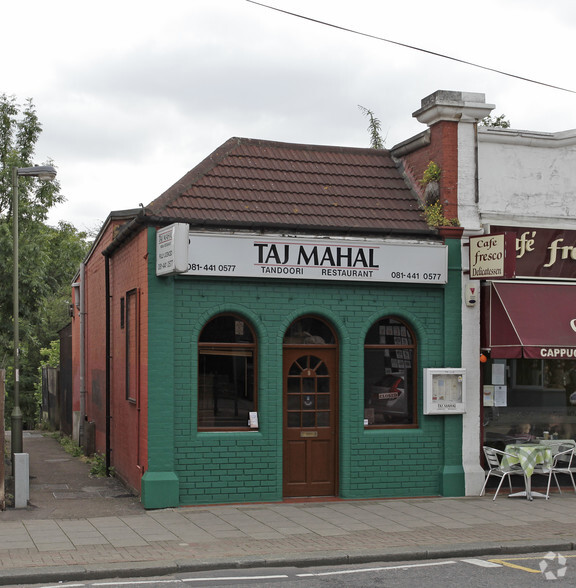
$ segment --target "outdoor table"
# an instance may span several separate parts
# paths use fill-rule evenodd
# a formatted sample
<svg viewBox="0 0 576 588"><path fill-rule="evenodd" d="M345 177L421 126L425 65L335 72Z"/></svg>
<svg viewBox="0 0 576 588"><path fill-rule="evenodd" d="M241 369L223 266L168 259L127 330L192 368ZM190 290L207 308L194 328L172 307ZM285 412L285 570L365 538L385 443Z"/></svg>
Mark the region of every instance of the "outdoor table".
<svg viewBox="0 0 576 588"><path fill-rule="evenodd" d="M501 464L503 468L519 464L525 473L526 485L526 490L518 493L510 494L509 497L525 497L529 500L533 500L534 497L546 497L546 495L538 492L532 492L531 487L531 477L536 466L542 464L544 470L551 468L553 463L552 453L551 449L543 445L527 444L506 445L505 452L513 457L506 455L503 456Z"/></svg>

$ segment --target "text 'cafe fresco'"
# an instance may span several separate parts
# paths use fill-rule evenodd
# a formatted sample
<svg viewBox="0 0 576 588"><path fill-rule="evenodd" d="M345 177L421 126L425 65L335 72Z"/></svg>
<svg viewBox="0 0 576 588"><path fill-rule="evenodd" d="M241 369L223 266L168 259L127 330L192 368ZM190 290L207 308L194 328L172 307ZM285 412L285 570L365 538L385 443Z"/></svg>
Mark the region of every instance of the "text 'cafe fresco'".
<svg viewBox="0 0 576 588"><path fill-rule="evenodd" d="M509 443L542 439L576 439L576 231L554 229L492 226L489 235L485 235L478 244L470 245L470 278L484 280L482 302L482 350L487 358L483 373L484 444L500 448Z"/></svg>

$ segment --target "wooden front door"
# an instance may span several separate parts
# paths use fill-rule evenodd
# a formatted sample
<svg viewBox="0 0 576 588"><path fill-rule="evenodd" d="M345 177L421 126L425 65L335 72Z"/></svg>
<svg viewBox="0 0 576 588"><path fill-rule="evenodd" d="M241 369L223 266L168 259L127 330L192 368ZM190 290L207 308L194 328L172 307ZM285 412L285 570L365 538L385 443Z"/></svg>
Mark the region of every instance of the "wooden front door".
<svg viewBox="0 0 576 588"><path fill-rule="evenodd" d="M338 350L334 347L305 346L297 348L284 348L284 424L283 491L285 497L334 496L337 492L338 411Z"/></svg>

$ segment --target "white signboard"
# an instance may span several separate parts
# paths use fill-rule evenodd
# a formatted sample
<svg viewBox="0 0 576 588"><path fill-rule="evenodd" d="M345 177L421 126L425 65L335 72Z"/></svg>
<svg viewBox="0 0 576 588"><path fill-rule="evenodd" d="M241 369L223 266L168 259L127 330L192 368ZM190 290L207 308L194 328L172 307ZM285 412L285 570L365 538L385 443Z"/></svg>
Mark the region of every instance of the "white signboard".
<svg viewBox="0 0 576 588"><path fill-rule="evenodd" d="M188 268L188 240L189 226L185 223L176 223L158 230L156 237L156 275L168 275L185 272Z"/></svg>
<svg viewBox="0 0 576 588"><path fill-rule="evenodd" d="M466 412L465 403L466 394L465 377L466 373L464 368L425 368L424 373L424 414L430 415L435 414L461 414Z"/></svg>
<svg viewBox="0 0 576 588"><path fill-rule="evenodd" d="M189 233L188 268L184 275L336 280L443 284L447 283L447 247L443 244L393 240L369 241L350 241L341 239L309 238L260 237L254 236Z"/></svg>

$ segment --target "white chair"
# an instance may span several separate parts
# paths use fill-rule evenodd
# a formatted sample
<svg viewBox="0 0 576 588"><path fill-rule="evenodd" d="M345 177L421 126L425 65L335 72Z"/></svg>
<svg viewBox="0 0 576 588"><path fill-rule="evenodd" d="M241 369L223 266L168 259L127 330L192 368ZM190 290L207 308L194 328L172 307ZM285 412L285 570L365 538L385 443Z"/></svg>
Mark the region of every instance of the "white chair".
<svg viewBox="0 0 576 588"><path fill-rule="evenodd" d="M572 462L574 455L575 447L568 445L561 445L553 457L553 462L552 466L547 472L543 471L537 473L544 473L548 475L548 481L546 497L548 500L550 490L551 480L553 476L557 485L560 495L561 493L561 489L557 478L557 474L565 474L569 476L576 494L576 485L572 470Z"/></svg>
<svg viewBox="0 0 576 588"><path fill-rule="evenodd" d="M551 449L553 455L559 451L560 451L560 446L564 445L564 450L572 447L576 448L576 442L572 439L557 439L543 440L543 439L538 442L541 446L542 445Z"/></svg>
<svg viewBox="0 0 576 588"><path fill-rule="evenodd" d="M503 456L514 458L511 454L489 447L484 446L483 449L487 464L489 468L486 474L486 478L479 496L483 496L488 481L491 476L502 478L501 479L493 499L495 500L505 478L508 478L511 494L513 490L511 477L515 475L519 475L523 477L526 484L526 481L524 472L518 464L508 467L501 467L501 460Z"/></svg>

